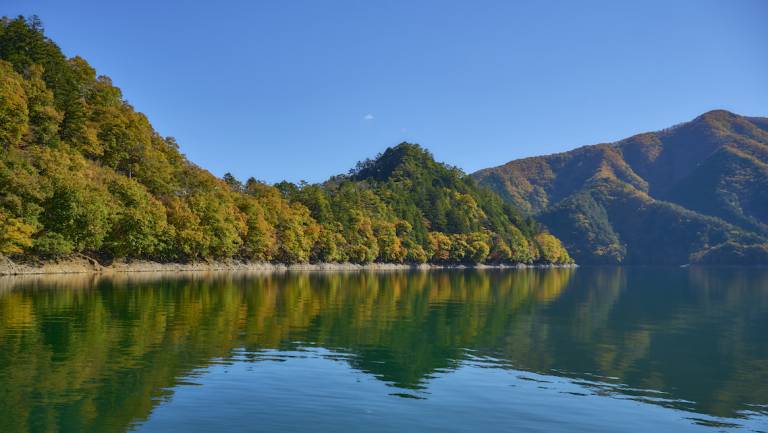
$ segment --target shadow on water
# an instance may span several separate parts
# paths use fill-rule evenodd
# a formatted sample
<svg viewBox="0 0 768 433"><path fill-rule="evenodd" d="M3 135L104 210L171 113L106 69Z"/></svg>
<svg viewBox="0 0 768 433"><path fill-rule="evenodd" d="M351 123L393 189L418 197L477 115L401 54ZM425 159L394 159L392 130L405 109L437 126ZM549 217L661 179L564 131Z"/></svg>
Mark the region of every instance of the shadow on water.
<svg viewBox="0 0 768 433"><path fill-rule="evenodd" d="M149 416L156 405L171 396L174 387L188 382L194 372L213 363L229 363L234 357L256 363L315 348L392 386L390 395L411 399L428 399L431 380L467 364L529 372L520 379L546 382L546 377L564 377L598 395L608 395L698 413L691 422L718 423L705 417L735 418L768 413L768 341L768 271L753 269L658 269L586 268L542 270L248 274L250 273L81 275L0 279L0 432L42 431L83 432L121 431Z"/></svg>

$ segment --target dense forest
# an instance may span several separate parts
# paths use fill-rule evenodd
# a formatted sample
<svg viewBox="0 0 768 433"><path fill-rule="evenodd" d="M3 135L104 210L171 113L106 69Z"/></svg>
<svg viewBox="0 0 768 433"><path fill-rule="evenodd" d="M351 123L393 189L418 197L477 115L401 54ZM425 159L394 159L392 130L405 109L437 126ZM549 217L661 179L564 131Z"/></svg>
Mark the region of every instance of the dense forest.
<svg viewBox="0 0 768 433"><path fill-rule="evenodd" d="M483 184L494 189L508 202L541 221L558 236L579 263L679 264L692 263L719 264L768 264L768 118L743 117L721 109L704 114L689 122L657 132L640 134L615 143L587 146L563 153L514 161L499 167L482 170L472 175Z"/></svg>
<svg viewBox="0 0 768 433"><path fill-rule="evenodd" d="M350 172L318 185L282 183L271 186L252 178L242 183L229 174L220 179L185 159L174 139L157 134L147 118L126 102L119 88L80 57L67 58L53 41L46 37L37 17L0 20L0 254L23 258L53 258L80 254L103 261L126 258L165 261L221 260L232 258L250 261L305 262L512 263L567 263L572 261L559 240L459 170L434 161L430 153L416 145L404 143L385 151L375 159L363 162Z"/></svg>

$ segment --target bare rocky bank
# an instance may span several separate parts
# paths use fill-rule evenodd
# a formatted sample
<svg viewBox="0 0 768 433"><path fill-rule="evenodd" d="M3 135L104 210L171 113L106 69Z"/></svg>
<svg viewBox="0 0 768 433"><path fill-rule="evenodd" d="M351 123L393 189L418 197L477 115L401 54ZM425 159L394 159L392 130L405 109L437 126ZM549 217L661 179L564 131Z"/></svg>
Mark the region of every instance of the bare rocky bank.
<svg viewBox="0 0 768 433"><path fill-rule="evenodd" d="M177 263L164 263L148 261L117 261L104 266L92 258L82 256L56 260L47 260L24 262L17 262L5 257L0 256L0 275L80 274L91 273L160 272L198 272L221 271L252 271L273 272L296 271L348 271L371 270L395 270L463 268L492 269L539 268L560 267L573 267L577 265L515 264L487 265L455 265L376 263L361 264L351 263L318 263L288 264L261 262L247 262L232 260L224 261Z"/></svg>

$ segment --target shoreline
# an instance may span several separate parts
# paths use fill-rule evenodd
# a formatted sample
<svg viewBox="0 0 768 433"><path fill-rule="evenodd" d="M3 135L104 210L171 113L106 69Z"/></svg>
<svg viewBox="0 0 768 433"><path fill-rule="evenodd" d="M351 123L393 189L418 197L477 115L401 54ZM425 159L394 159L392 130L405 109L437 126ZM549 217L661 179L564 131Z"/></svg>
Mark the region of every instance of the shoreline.
<svg viewBox="0 0 768 433"><path fill-rule="evenodd" d="M544 268L576 268L577 264L509 264L447 265L431 264L379 263L358 264L354 263L310 263L292 264L261 262L246 262L234 260L206 262L174 263L165 263L149 261L116 261L108 265L102 265L95 260L84 256L71 258L30 263L24 262L17 263L6 257L0 257L0 276L73 274L104 274L150 272L196 272L229 271L285 272L294 271L364 271L368 270L379 271L453 269L521 269Z"/></svg>

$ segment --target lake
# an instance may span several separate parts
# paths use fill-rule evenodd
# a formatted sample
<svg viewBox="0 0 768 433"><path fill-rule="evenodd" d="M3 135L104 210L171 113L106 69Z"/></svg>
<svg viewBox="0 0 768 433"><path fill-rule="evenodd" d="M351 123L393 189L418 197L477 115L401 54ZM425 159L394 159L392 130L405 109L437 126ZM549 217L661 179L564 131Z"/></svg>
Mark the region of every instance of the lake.
<svg viewBox="0 0 768 433"><path fill-rule="evenodd" d="M589 268L572 269L316 273L221 273L80 275L0 278L0 432L559 432L671 432L768 431L768 269Z"/></svg>

